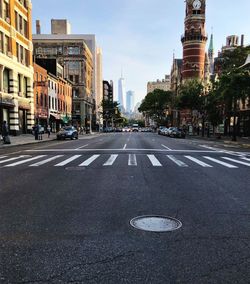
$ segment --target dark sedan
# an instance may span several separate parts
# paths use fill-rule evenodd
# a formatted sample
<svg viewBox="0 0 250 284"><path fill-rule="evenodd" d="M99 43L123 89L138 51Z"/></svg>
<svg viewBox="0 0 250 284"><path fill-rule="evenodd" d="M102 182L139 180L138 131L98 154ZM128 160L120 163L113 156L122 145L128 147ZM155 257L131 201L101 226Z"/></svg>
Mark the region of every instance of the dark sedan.
<svg viewBox="0 0 250 284"><path fill-rule="evenodd" d="M174 128L169 132L169 136L171 137L178 138L185 138L186 136L186 134L184 130L179 128Z"/></svg>
<svg viewBox="0 0 250 284"><path fill-rule="evenodd" d="M69 138L73 140L74 139L78 139L78 132L76 128L72 126L68 126L63 128L57 133L57 140L59 140Z"/></svg>

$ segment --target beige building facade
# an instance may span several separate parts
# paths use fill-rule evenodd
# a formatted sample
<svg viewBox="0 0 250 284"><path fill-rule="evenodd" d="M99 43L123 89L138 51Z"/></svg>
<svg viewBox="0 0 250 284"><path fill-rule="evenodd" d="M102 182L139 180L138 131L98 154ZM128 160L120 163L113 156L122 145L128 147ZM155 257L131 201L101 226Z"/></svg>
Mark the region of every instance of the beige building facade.
<svg viewBox="0 0 250 284"><path fill-rule="evenodd" d="M169 91L171 87L171 84L170 75L165 75L165 78L161 80L158 79L158 80L150 82L147 83L147 93L153 92L156 89L164 90L165 91Z"/></svg>
<svg viewBox="0 0 250 284"><path fill-rule="evenodd" d="M34 124L34 106L33 83L32 39L32 22L31 15L32 5L30 0L0 0L0 121L1 125L4 120L8 123L10 134L15 135L31 132Z"/></svg>

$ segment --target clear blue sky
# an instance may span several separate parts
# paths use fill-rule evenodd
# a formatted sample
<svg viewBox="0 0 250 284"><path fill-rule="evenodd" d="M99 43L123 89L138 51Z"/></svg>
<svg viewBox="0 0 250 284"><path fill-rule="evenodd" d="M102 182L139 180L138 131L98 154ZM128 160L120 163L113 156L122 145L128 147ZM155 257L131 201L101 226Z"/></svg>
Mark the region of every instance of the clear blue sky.
<svg viewBox="0 0 250 284"><path fill-rule="evenodd" d="M72 33L96 34L98 44L103 50L103 71L104 79L114 81L117 94L117 81L120 76L122 67L126 83L126 90L133 90L136 94L136 103L145 97L147 81L161 79L170 72L174 49L176 57L182 58L182 48L180 37L184 30L184 24L185 4L183 0L74 0L33 0L33 32L35 32L35 19L41 19L42 33L50 33L50 22L52 18L58 19L65 18L70 21L72 28ZM226 40L226 36L233 34L239 35L244 34L246 43L250 44L250 0L207 0L207 32L210 37L212 26L213 28L216 54Z"/></svg>

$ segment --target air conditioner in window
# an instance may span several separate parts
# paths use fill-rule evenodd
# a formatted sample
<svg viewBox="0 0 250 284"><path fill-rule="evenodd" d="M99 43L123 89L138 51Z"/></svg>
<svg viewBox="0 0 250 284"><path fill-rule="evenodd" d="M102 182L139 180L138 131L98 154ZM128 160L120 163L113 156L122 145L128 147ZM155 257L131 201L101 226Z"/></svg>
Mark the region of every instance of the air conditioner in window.
<svg viewBox="0 0 250 284"><path fill-rule="evenodd" d="M8 51L7 54L9 57L12 57L12 52Z"/></svg>
<svg viewBox="0 0 250 284"><path fill-rule="evenodd" d="M9 25L10 23L10 18L8 17L6 17L6 21Z"/></svg>

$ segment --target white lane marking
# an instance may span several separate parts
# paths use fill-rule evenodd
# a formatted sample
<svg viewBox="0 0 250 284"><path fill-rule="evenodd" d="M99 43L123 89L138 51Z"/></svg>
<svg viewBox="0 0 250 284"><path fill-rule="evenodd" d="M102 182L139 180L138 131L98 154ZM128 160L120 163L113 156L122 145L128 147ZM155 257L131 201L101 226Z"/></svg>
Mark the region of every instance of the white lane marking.
<svg viewBox="0 0 250 284"><path fill-rule="evenodd" d="M159 161L155 156L156 155L147 155L150 161L154 167L162 167L162 165Z"/></svg>
<svg viewBox="0 0 250 284"><path fill-rule="evenodd" d="M92 156L88 159L79 165L79 167L89 166L93 161L97 159L100 155L94 155Z"/></svg>
<svg viewBox="0 0 250 284"><path fill-rule="evenodd" d="M3 167L12 167L26 163L31 161L36 160L40 158L46 157L48 155L41 155L31 158L16 162L17 163L13 163L5 166Z"/></svg>
<svg viewBox="0 0 250 284"><path fill-rule="evenodd" d="M85 144L87 145L84 145L75 149L76 150L78 150L86 147L90 145L89 144Z"/></svg>
<svg viewBox="0 0 250 284"><path fill-rule="evenodd" d="M41 165L43 165L49 162L64 156L65 155L58 155L53 157L52 157L36 163L29 166L30 167L37 167Z"/></svg>
<svg viewBox="0 0 250 284"><path fill-rule="evenodd" d="M55 165L55 167L61 167L66 165L82 156L83 155L75 155L71 157L68 159L67 159L64 161Z"/></svg>
<svg viewBox="0 0 250 284"><path fill-rule="evenodd" d="M177 159L172 155L168 155L166 156L176 164L181 167L188 167L188 165L181 161Z"/></svg>
<svg viewBox="0 0 250 284"><path fill-rule="evenodd" d="M203 167L207 167L211 168L214 167L197 159L191 156L185 156L186 158L198 164Z"/></svg>
<svg viewBox="0 0 250 284"><path fill-rule="evenodd" d="M226 157L222 157L222 158L227 160L230 161L240 164L250 167L250 163L245 162L241 161L240 161Z"/></svg>
<svg viewBox="0 0 250 284"><path fill-rule="evenodd" d="M173 150L168 147L162 144L161 146L170 151L171 151Z"/></svg>
<svg viewBox="0 0 250 284"><path fill-rule="evenodd" d="M237 168L239 167L226 163L221 161L210 157L205 156L203 157L211 161L219 164L224 166L228 168Z"/></svg>
<svg viewBox="0 0 250 284"><path fill-rule="evenodd" d="M8 156L1 156L0 159L6 158Z"/></svg>
<svg viewBox="0 0 250 284"><path fill-rule="evenodd" d="M125 150L127 146L127 144L125 144L123 148L123 150Z"/></svg>
<svg viewBox="0 0 250 284"><path fill-rule="evenodd" d="M118 155L111 155L109 159L102 165L105 166L112 166L116 159L117 159Z"/></svg>
<svg viewBox="0 0 250 284"><path fill-rule="evenodd" d="M25 155L21 155L21 156L10 158L6 160L2 160L1 159L0 164L7 162L16 160L22 158L29 157L31 156Z"/></svg>
<svg viewBox="0 0 250 284"><path fill-rule="evenodd" d="M203 148L204 148L215 151L224 151L218 148L215 148L210 146L202 145L198 145Z"/></svg>
<svg viewBox="0 0 250 284"><path fill-rule="evenodd" d="M129 154L128 165L129 166L137 166L137 162L136 155L134 154Z"/></svg>

